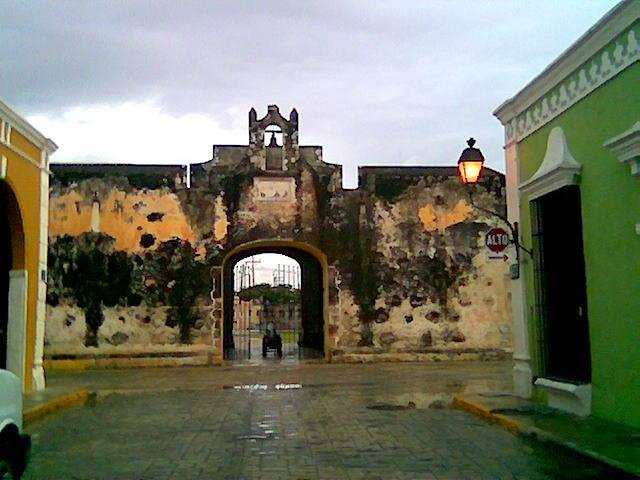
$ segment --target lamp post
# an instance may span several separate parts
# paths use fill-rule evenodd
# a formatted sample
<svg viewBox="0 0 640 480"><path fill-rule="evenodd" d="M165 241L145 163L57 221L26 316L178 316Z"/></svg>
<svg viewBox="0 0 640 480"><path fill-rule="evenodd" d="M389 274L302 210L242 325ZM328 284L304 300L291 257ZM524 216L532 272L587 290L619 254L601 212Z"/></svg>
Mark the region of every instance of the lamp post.
<svg viewBox="0 0 640 480"><path fill-rule="evenodd" d="M458 161L458 174L461 180L464 184L473 185L478 183L482 173L484 162L484 158L480 149L474 147L476 141L471 137L467 142L468 147L463 150ZM519 278L520 250L524 251L532 257L534 252L520 244L519 235L518 222L511 223L506 216L475 204L473 200L472 190L468 190L471 205L476 209L500 219L508 226L511 234L510 243L514 244L516 251L516 272L512 271L512 278Z"/></svg>

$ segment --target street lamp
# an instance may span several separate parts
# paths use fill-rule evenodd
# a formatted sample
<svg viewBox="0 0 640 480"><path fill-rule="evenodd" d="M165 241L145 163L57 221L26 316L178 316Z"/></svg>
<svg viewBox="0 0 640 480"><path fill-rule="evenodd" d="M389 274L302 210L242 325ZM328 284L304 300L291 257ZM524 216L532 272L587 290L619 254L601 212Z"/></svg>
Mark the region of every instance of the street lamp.
<svg viewBox="0 0 640 480"><path fill-rule="evenodd" d="M463 150L458 161L458 174L461 180L464 184L473 185L478 183L483 170L484 158L480 149L474 147L476 142L474 138L470 138L467 142L468 147ZM512 278L519 278L520 249L533 257L533 252L520 244L519 237L518 222L511 223L506 216L475 204L473 200L473 192L470 188L468 192L471 205L481 211L500 219L509 227L511 234L510 242L516 247L516 261L515 270L512 270Z"/></svg>
<svg viewBox="0 0 640 480"><path fill-rule="evenodd" d="M474 138L470 138L467 142L468 147L464 149L458 161L458 171L462 181L466 184L474 184L478 182L481 174L484 162L484 158L480 150L474 147L476 141Z"/></svg>

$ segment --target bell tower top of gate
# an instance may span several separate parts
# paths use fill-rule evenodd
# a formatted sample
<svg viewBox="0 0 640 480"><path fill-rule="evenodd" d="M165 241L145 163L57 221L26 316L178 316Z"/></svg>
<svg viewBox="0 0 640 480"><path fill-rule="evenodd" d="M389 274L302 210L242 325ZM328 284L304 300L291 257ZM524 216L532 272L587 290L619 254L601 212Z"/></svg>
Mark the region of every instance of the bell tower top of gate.
<svg viewBox="0 0 640 480"><path fill-rule="evenodd" d="M266 113L260 118L255 108L251 108L248 112L248 123L249 143L244 145L214 144L211 161L203 163L201 167L192 166L192 171L203 170L207 171L217 166L234 167L248 160L252 164L258 169L271 172L297 170L304 163L316 168L326 168L327 164L322 159L322 145L299 145L299 113L294 107L288 115L283 115L277 105L273 104L267 106Z"/></svg>
<svg viewBox="0 0 640 480"><path fill-rule="evenodd" d="M256 111L253 107L249 112L249 146L251 162L262 170L287 170L298 161L300 155L298 140L298 114L295 108L290 112L288 119L282 116L277 105L269 105L265 116L258 120ZM265 133L271 133L274 140L277 133L282 135L282 147L273 142L265 146Z"/></svg>

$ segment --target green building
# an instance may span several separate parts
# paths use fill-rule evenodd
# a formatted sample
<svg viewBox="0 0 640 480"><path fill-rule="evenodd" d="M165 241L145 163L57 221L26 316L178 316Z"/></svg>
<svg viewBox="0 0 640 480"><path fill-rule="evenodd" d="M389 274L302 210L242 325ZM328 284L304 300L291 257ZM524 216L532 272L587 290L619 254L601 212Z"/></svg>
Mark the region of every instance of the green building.
<svg viewBox="0 0 640 480"><path fill-rule="evenodd" d="M508 209L511 222L519 222L523 244L533 250L533 255L522 254L519 277L513 281L511 295L514 318L514 384L517 395L539 399L555 407L582 415L592 415L640 428L640 62L640 0L626 0L617 5L541 73L494 112L504 126Z"/></svg>

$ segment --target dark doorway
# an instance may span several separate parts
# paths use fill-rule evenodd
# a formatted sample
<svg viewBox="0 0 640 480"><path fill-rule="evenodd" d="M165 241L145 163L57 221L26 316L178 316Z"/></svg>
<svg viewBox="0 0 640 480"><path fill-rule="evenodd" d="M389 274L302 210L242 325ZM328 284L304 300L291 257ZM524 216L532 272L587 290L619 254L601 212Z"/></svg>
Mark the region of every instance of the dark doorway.
<svg viewBox="0 0 640 480"><path fill-rule="evenodd" d="M8 209L9 205L9 194L8 187L0 180L0 368L5 369L7 365L7 345L9 286L9 274L12 264L12 257L10 235L11 235L9 223Z"/></svg>
<svg viewBox="0 0 640 480"><path fill-rule="evenodd" d="M591 367L584 258L583 248L580 192L578 186L568 186L543 196L532 202L533 209L533 229L537 290L537 306L542 320L542 352L544 376L570 382L587 383L591 382Z"/></svg>
<svg viewBox="0 0 640 480"><path fill-rule="evenodd" d="M282 356L288 360L313 359L322 358L324 354L324 316L323 273L322 266L315 256L303 250L290 247L267 247L254 248L234 254L226 261L223 273L224 291L224 310L223 351L225 360L260 360L263 356L263 346L262 342L268 328L275 325L282 340ZM265 253L273 253L286 256L296 261L299 266L299 277L290 286L292 291L298 293L294 304L289 306L281 305L272 305L267 302L260 301L258 318L248 322L240 322L234 310L239 303L238 292L246 286L238 277L237 264L248 257L254 257ZM278 350L270 347L268 351L268 358L278 358ZM282 309L298 310L295 315ZM283 277L292 279L287 270ZM288 279L284 284L292 283ZM238 285L243 285L239 290ZM293 321L294 316L298 321Z"/></svg>

